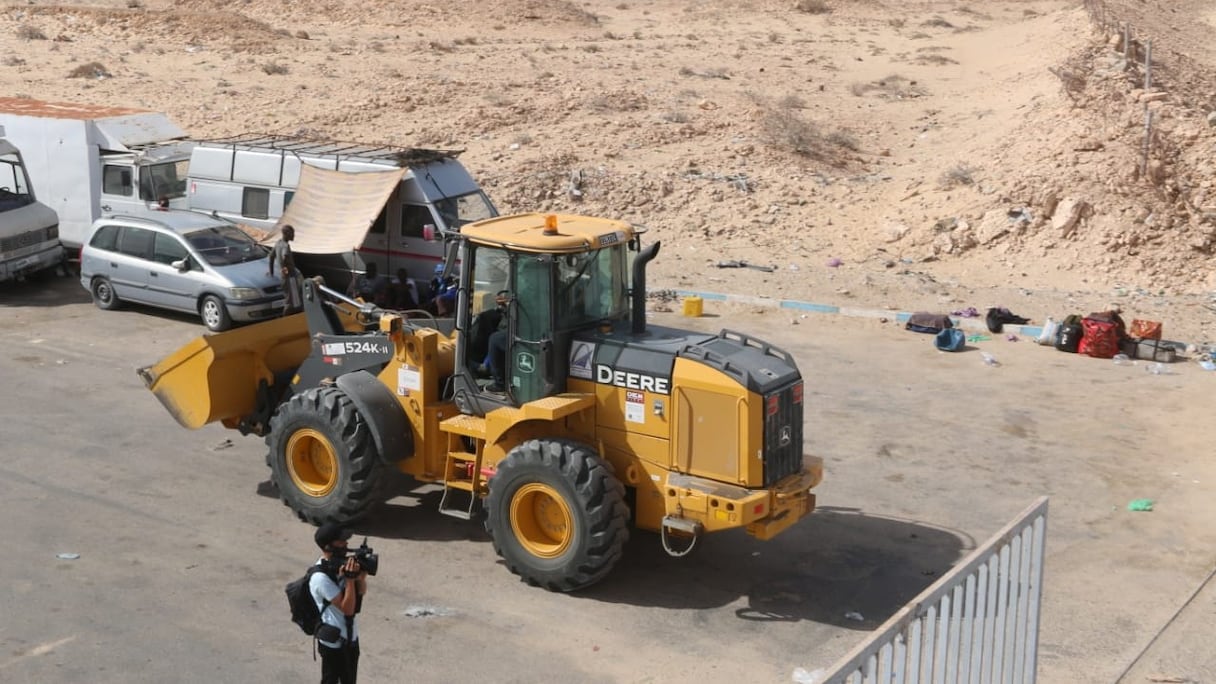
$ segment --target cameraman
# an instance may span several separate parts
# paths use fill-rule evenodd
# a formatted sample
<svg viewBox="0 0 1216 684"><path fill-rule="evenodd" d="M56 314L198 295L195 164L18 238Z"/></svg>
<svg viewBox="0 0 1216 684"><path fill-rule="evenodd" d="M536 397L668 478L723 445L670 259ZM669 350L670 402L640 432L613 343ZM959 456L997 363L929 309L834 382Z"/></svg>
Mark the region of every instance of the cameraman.
<svg viewBox="0 0 1216 684"><path fill-rule="evenodd" d="M335 524L326 524L317 529L314 540L323 553L318 563L323 571L311 574L309 585L310 592L320 611L322 623L317 632L322 662L321 684L355 684L360 651L355 616L360 610L363 596L366 592L366 570L361 567L354 556L347 557L350 531Z"/></svg>

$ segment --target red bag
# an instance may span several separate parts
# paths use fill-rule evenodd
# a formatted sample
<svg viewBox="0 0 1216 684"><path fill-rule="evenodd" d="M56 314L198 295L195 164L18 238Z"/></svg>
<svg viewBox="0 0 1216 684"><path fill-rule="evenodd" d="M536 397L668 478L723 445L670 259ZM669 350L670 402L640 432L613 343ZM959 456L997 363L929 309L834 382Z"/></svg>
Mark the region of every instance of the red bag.
<svg viewBox="0 0 1216 684"><path fill-rule="evenodd" d="M1119 333L1117 324L1112 321L1087 317L1082 320L1083 335L1078 348L1078 354L1107 359L1112 358L1119 352Z"/></svg>

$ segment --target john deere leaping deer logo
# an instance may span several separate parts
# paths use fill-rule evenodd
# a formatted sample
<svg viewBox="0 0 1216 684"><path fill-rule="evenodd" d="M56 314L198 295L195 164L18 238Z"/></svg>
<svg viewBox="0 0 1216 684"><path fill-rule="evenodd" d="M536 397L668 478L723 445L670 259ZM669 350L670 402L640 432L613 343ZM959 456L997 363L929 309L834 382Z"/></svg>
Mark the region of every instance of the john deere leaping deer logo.
<svg viewBox="0 0 1216 684"><path fill-rule="evenodd" d="M522 352L517 354L516 367L519 372L526 374L532 373L535 369L535 357L530 353Z"/></svg>

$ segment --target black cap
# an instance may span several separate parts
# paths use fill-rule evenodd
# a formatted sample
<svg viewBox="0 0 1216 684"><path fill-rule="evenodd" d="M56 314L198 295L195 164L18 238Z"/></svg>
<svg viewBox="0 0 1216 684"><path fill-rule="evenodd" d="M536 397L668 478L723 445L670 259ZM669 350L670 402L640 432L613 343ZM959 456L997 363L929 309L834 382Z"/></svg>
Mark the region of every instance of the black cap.
<svg viewBox="0 0 1216 684"><path fill-rule="evenodd" d="M323 550L329 546L332 542L339 540L347 540L352 536L352 532L335 523L328 523L319 527L314 535L314 539L319 548Z"/></svg>

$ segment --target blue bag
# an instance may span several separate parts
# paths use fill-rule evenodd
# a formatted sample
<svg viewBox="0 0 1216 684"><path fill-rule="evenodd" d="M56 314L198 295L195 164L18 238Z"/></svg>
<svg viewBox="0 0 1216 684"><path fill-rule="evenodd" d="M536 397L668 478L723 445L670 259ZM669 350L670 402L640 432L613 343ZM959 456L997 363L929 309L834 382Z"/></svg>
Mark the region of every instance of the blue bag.
<svg viewBox="0 0 1216 684"><path fill-rule="evenodd" d="M953 352L963 349L966 340L966 336L964 332L957 328L948 328L942 330L936 334L934 342L936 348L942 351Z"/></svg>

